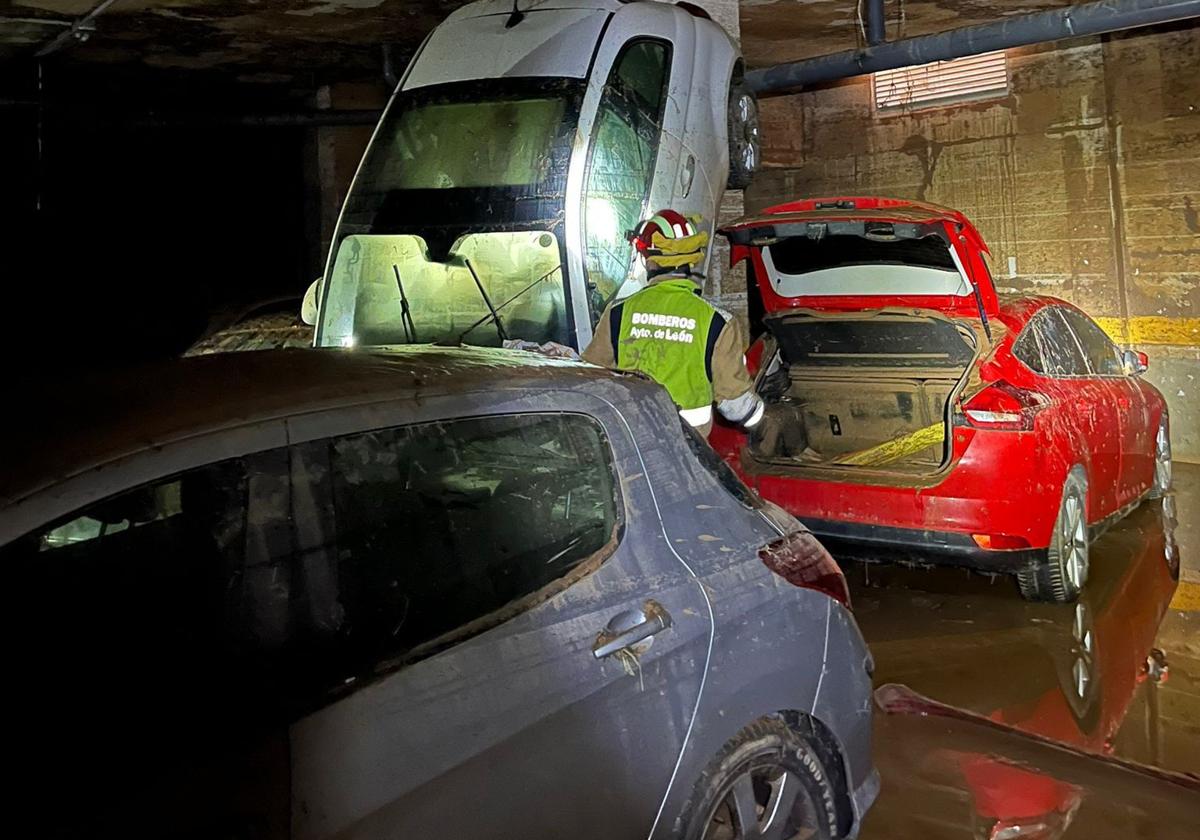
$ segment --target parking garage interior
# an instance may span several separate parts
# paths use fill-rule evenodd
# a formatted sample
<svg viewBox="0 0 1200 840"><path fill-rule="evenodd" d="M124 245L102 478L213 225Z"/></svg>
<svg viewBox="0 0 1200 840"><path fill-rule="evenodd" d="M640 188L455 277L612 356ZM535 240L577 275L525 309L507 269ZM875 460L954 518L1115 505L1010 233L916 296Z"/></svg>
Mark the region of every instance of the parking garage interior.
<svg viewBox="0 0 1200 840"><path fill-rule="evenodd" d="M925 62L804 82L812 59L1070 8L1064 0L695 0L739 43L750 79L758 79L762 165L749 188L724 194L722 222L800 197L880 195L945 205L966 214L990 246L989 270L1001 295L1052 295L1085 309L1120 348L1147 354L1145 378L1163 394L1170 412L1174 486L1162 500L1146 500L1096 538L1088 587L1075 604L1027 604L1008 580L881 552L833 552L846 573L855 617L874 657L875 761L882 778L879 798L861 828L863 838L1193 838L1200 831L1200 9L1169 21L989 50L988 77L926 100L924 89L894 74ZM463 3L453 0L10 0L0 5L0 219L5 235L9 392L6 413L21 412L24 388L55 386L171 358L250 313L298 312L308 285L324 271L342 202L396 80L431 29ZM701 293L750 326L754 316L745 267L728 268L728 246L719 240Z"/></svg>

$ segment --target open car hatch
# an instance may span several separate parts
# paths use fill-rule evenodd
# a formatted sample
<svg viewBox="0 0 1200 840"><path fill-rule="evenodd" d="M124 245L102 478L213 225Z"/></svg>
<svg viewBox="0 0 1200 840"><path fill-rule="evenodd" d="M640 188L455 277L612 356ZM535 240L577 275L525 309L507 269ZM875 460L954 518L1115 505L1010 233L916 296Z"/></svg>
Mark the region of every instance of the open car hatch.
<svg viewBox="0 0 1200 840"><path fill-rule="evenodd" d="M720 229L731 242L731 264L749 260L751 296L759 296L763 313L799 308L822 310L875 310L887 307L919 308L958 314L976 313L990 334L989 318L999 311L996 291L984 259L987 249L977 231L960 212L930 204L880 198L808 199L776 206Z"/></svg>

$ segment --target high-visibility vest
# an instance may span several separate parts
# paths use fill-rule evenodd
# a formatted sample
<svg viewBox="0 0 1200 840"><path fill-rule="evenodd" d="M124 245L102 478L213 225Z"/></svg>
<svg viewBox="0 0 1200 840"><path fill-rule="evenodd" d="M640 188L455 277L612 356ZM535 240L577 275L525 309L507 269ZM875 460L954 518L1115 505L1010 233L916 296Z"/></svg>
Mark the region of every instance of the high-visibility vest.
<svg viewBox="0 0 1200 840"><path fill-rule="evenodd" d="M725 319L719 319L717 330L713 330L715 309L698 295L695 283L688 278L673 278L659 281L635 293L620 304L619 325L615 331L613 346L617 369L643 372L665 387L686 418L700 408L709 413L713 397L710 366L712 346Z"/></svg>

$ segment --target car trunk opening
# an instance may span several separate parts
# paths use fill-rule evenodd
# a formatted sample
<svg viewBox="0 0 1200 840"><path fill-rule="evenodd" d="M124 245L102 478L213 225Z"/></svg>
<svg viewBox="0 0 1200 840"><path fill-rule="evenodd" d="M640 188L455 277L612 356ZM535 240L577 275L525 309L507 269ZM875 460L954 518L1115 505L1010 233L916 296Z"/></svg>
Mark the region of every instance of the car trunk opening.
<svg viewBox="0 0 1200 840"><path fill-rule="evenodd" d="M836 313L797 309L768 316L765 322L771 336L756 387L767 405L764 418L749 444L749 452L756 460L785 466L881 471L915 474L937 472L950 456L951 406L971 376L978 348L985 345L980 324L931 311L886 309L868 312Z"/></svg>

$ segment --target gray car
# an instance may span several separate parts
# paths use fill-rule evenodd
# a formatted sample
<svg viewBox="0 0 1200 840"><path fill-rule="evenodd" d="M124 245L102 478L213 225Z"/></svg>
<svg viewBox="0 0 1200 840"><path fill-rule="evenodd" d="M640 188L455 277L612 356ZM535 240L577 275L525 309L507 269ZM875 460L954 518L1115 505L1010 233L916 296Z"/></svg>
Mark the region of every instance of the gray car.
<svg viewBox="0 0 1200 840"><path fill-rule="evenodd" d="M703 442L684 429L665 391L645 379L517 352L426 347L387 352L275 351L197 357L77 387L54 382L53 393L33 400L4 442L0 503L0 556L8 585L3 638L8 674L8 820L34 824L39 835L261 837L853 837L879 786L870 758L870 658L850 612L844 579L822 547L795 520L747 491Z"/></svg>

